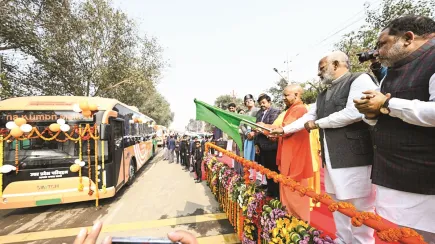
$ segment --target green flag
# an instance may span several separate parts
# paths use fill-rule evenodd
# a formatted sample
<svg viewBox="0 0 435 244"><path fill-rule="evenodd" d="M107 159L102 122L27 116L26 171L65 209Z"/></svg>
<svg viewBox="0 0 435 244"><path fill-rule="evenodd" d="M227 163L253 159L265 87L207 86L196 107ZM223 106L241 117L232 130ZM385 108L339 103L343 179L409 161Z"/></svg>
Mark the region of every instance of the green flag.
<svg viewBox="0 0 435 244"><path fill-rule="evenodd" d="M243 143L241 137L239 133L239 127L242 120L248 121L252 123L256 123L256 118L251 116L237 114L226 111L203 102L196 99L194 99L196 106L196 120L201 120L209 123L215 126L231 137L236 143L241 150L243 147Z"/></svg>

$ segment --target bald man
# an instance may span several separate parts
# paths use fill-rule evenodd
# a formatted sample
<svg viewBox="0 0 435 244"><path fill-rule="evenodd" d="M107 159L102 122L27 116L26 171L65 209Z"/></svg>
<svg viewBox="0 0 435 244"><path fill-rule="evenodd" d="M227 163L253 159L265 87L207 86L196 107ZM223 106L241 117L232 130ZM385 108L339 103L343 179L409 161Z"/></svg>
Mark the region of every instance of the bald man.
<svg viewBox="0 0 435 244"><path fill-rule="evenodd" d="M363 115L358 112L353 103L353 98L360 98L365 90L376 89L377 85L373 78L365 73L349 73L349 58L342 52L336 51L321 59L318 68L318 75L322 82L329 87L318 95L316 103L311 106L307 114L294 122L281 128L275 129L273 133L293 134L304 129L308 130L319 129L322 152L322 159L325 169L325 190L337 201L346 201L352 203L360 211L373 212L375 195L370 177L373 160L373 148L370 137L369 126L362 121ZM334 212L333 215L337 230L335 243L362 243L366 244L376 243L373 236L374 230L366 226L352 227L350 218L338 212Z"/></svg>
<svg viewBox="0 0 435 244"><path fill-rule="evenodd" d="M280 173L300 182L304 186L308 186L308 179L314 176L311 154L310 141L310 137L307 130L301 130L296 133L279 138L277 158L277 163ZM283 92L283 100L286 105L287 109L282 122L279 126L284 127L292 123L307 113L307 107L302 103L301 97L304 91L300 85L288 85ZM305 221L310 222L310 201L309 197L305 196L301 198L298 192L292 192L288 186L280 185L280 199L284 206L295 216Z"/></svg>

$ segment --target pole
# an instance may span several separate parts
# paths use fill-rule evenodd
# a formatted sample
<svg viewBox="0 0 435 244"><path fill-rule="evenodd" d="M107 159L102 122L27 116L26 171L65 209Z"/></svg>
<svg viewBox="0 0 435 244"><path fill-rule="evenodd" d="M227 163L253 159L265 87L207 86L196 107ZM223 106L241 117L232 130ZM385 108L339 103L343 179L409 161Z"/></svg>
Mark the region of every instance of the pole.
<svg viewBox="0 0 435 244"><path fill-rule="evenodd" d="M253 122L243 119L242 118L241 122L247 124L249 124L251 126L263 129L264 130L266 130L270 132L272 131L272 129L261 126Z"/></svg>
<svg viewBox="0 0 435 244"><path fill-rule="evenodd" d="M288 52L287 55L287 80L289 81L290 80L289 77L290 70L289 67L289 63Z"/></svg>
<svg viewBox="0 0 435 244"><path fill-rule="evenodd" d="M283 79L288 83L290 82L280 74L276 68L273 68L274 71Z"/></svg>

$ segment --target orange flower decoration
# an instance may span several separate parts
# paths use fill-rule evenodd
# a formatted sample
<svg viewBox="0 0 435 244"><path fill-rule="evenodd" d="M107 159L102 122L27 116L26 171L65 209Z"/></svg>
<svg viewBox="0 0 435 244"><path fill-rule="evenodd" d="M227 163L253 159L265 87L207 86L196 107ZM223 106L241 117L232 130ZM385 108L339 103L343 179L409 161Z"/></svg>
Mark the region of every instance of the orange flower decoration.
<svg viewBox="0 0 435 244"><path fill-rule="evenodd" d="M302 187L299 182L295 181L295 180L272 171L254 162L247 160L219 147L212 143L206 143L206 149L207 151L212 148L222 153L239 162L243 165L244 179L246 184L250 184L249 175L249 169L254 169L267 177L288 187L292 191L296 190L300 193L301 197L307 195L313 199L313 203L317 203L325 200L326 199L332 199L327 193L315 194L313 188ZM404 238L416 237L412 241L406 240L406 243L416 243L416 240L421 241L417 243L424 243L422 236L410 228L390 228L376 232L381 240L390 242L402 240ZM362 226L366 220L372 220L379 221L383 220L380 216L373 213L361 212L357 212L355 207L351 204L347 202L333 202L329 201L325 204L329 204L328 209L332 212L342 209L349 209L354 211L351 221L354 226ZM244 218L240 208L237 205L238 225L238 233L241 239L243 232L243 226ZM387 226L380 223L376 230L387 228Z"/></svg>
<svg viewBox="0 0 435 244"><path fill-rule="evenodd" d="M413 237L417 237L418 239L424 243L425 243L423 237L417 233L417 232L409 228L404 227L402 228L391 228L377 232L379 238L384 241L391 242L396 242L403 238Z"/></svg>

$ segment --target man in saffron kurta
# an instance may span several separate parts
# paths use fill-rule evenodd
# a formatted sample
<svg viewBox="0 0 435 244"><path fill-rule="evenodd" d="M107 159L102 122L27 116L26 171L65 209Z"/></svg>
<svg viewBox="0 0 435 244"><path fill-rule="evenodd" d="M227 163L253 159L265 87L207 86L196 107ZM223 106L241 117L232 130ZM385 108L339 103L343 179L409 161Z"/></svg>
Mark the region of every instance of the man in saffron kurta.
<svg viewBox="0 0 435 244"><path fill-rule="evenodd" d="M277 163L281 174L300 182L304 186L308 186L308 179L314 177L310 143L310 137L308 131L302 130L291 135L282 137L279 139L279 143L277 157ZM301 100L301 96L304 90L298 85L290 85L284 89L283 93L284 99L288 109L285 115L281 126L283 127L295 121L304 115L307 111L306 107ZM280 198L282 203L287 208L289 212L305 221L310 221L310 198L306 196L300 197L299 193L293 192L286 186L280 185Z"/></svg>

